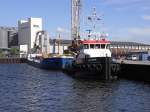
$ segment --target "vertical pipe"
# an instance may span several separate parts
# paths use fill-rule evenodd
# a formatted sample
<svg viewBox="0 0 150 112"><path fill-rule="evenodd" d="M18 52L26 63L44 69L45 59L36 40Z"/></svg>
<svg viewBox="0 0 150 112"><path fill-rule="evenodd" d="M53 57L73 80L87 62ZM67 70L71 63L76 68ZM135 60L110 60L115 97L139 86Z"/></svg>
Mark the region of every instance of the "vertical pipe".
<svg viewBox="0 0 150 112"><path fill-rule="evenodd" d="M60 35L59 33L58 42L58 55L60 52Z"/></svg>
<svg viewBox="0 0 150 112"><path fill-rule="evenodd" d="M55 49L56 45L56 39L54 39L53 42L53 54L57 53L56 52L56 47Z"/></svg>

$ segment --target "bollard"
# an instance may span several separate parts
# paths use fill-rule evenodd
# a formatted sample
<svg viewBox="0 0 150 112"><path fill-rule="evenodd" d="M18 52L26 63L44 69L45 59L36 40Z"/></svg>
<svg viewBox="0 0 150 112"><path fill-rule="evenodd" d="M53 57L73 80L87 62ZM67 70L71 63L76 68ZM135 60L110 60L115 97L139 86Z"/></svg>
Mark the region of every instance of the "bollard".
<svg viewBox="0 0 150 112"><path fill-rule="evenodd" d="M111 76L111 71L110 60L109 56L108 58L106 53L105 64L105 71L104 76L105 74L105 80L110 80Z"/></svg>

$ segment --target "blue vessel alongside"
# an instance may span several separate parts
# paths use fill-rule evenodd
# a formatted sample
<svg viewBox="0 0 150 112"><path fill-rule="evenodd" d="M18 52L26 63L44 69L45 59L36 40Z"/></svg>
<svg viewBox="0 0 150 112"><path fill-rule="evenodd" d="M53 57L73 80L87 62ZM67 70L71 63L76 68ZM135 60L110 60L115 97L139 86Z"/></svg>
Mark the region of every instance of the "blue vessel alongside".
<svg viewBox="0 0 150 112"><path fill-rule="evenodd" d="M38 58L34 58L28 59L28 64L32 65L36 67L42 68L42 69L57 70L62 70L66 68L67 67L68 67L72 65L73 57L63 56L59 57L55 57L41 58L42 59Z"/></svg>
<svg viewBox="0 0 150 112"><path fill-rule="evenodd" d="M57 70L65 69L66 66L71 66L73 58L59 57L54 57L50 58L46 58L41 61L41 67L45 69L51 69L56 70L59 69Z"/></svg>

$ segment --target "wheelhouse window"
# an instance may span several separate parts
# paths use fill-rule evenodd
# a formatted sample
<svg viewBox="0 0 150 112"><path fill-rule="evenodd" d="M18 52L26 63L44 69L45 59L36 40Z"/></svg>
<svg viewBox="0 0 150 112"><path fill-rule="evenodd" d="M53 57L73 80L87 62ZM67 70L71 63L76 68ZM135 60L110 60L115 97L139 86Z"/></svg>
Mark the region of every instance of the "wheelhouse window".
<svg viewBox="0 0 150 112"><path fill-rule="evenodd" d="M88 44L84 44L84 49L89 49L89 45Z"/></svg>
<svg viewBox="0 0 150 112"><path fill-rule="evenodd" d="M105 46L105 44L101 44L101 49L105 49L106 44Z"/></svg>
<svg viewBox="0 0 150 112"><path fill-rule="evenodd" d="M110 45L108 44L106 44L106 48L109 49L110 49Z"/></svg>
<svg viewBox="0 0 150 112"><path fill-rule="evenodd" d="M97 49L101 48L100 47L100 44L96 44L95 47Z"/></svg>
<svg viewBox="0 0 150 112"><path fill-rule="evenodd" d="M90 48L93 49L94 49L94 44L90 44Z"/></svg>

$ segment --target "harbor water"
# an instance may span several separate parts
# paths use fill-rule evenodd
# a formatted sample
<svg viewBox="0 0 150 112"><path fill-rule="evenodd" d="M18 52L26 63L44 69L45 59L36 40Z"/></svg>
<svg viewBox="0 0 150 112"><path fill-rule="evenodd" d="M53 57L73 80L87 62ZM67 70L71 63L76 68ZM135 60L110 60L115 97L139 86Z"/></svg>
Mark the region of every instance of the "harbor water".
<svg viewBox="0 0 150 112"><path fill-rule="evenodd" d="M111 81L104 81L93 79L94 80L84 79L79 79L81 78L76 79L59 71L54 71L42 70L31 66L26 64L0 64L0 112L150 112L150 83L146 82L137 81L122 79Z"/></svg>

